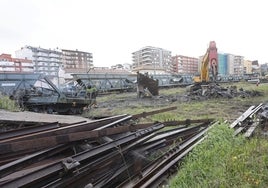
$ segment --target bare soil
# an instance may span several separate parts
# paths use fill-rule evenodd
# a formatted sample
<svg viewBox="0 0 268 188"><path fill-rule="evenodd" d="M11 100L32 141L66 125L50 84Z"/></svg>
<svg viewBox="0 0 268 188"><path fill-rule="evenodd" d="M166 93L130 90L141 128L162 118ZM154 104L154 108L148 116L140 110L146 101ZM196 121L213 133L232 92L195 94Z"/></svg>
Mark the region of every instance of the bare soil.
<svg viewBox="0 0 268 188"><path fill-rule="evenodd" d="M93 118L98 117L115 115L127 113L132 115L138 113L142 111L146 111L173 106L177 106L177 110L173 111L174 115L179 119L189 119L208 118L212 118L226 120L230 122L236 119L248 109L251 105L257 105L261 103L265 103L267 99L265 95L262 91L257 91L250 89L248 93L252 93L252 95L238 95L232 98L215 96L210 97L188 96L185 88L173 88L171 89L162 89L159 91L160 95L149 98L137 98L137 92L129 93L115 94L108 96L98 96L97 101L98 105L97 108L91 108L84 116Z"/></svg>

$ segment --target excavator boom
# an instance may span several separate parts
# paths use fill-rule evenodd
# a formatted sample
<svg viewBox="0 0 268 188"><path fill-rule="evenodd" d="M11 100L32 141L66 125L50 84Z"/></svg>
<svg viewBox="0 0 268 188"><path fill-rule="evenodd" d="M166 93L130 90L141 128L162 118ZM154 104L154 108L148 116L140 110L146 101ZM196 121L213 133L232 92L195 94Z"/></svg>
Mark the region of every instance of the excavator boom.
<svg viewBox="0 0 268 188"><path fill-rule="evenodd" d="M211 41L209 45L209 55L210 69L212 74L212 78L214 82L217 80L218 70L218 57L216 45L215 41Z"/></svg>
<svg viewBox="0 0 268 188"><path fill-rule="evenodd" d="M209 47L203 57L201 66L200 75L201 76L197 76L193 77L194 84L190 85L187 89L189 91L199 91L201 88L202 94L203 95L204 95L209 87L210 84L216 84L214 83L210 83L212 80L212 82L216 82L217 81L218 67L218 57L216 45L215 41L211 41L209 44ZM210 74L211 72L212 77L211 79Z"/></svg>
<svg viewBox="0 0 268 188"><path fill-rule="evenodd" d="M201 66L201 82L208 82L209 80L209 50L207 50L207 51L203 58Z"/></svg>
<svg viewBox="0 0 268 188"><path fill-rule="evenodd" d="M198 78L194 78L194 81L197 82L205 82L214 81L214 83L217 79L218 69L218 57L216 45L215 41L211 41L207 50L202 60L201 66L200 77ZM210 78L210 72L212 76L212 81Z"/></svg>

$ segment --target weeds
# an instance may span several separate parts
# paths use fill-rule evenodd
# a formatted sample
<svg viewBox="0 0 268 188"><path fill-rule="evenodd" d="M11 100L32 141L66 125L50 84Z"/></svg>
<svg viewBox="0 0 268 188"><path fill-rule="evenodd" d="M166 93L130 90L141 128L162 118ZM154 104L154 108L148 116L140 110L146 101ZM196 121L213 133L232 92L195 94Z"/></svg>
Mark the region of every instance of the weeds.
<svg viewBox="0 0 268 188"><path fill-rule="evenodd" d="M0 95L0 109L3 109L11 111L19 111L19 107L17 105L14 100L9 99L9 97Z"/></svg>
<svg viewBox="0 0 268 188"><path fill-rule="evenodd" d="M268 141L260 138L255 138L248 140L241 136L233 137L233 130L228 128L227 124L222 124L215 127L210 131L206 140L205 140L192 151L185 159L177 175L170 182L171 187L249 187L265 187L268 182L268 171L267 167L268 163L266 152L267 152Z"/></svg>

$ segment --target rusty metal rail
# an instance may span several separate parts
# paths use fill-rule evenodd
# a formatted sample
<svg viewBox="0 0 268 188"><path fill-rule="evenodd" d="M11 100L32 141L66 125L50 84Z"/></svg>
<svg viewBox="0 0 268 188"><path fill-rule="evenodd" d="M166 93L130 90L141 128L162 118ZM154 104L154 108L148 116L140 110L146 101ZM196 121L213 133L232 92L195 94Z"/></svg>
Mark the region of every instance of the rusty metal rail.
<svg viewBox="0 0 268 188"><path fill-rule="evenodd" d="M179 160L180 160L189 152L199 143L204 139L205 133L213 126L206 126L208 127L204 127L200 130L196 131L195 135L179 143L174 147L166 153L158 158L148 165L137 174L121 184L120 185L119 187L153 187L152 185L155 181L159 180L161 176L165 173L173 166L177 164Z"/></svg>
<svg viewBox="0 0 268 188"><path fill-rule="evenodd" d="M46 185L48 182L53 181L58 178L63 174L73 170L79 165L84 163L84 161L91 160L111 151L111 150L121 146L139 138L142 137L162 128L163 128L163 125L158 125L148 129L138 131L127 136L114 141L95 148L91 150L83 152L72 157L67 159L67 161L58 162L58 163L50 165L36 171L32 171L32 172L23 176L18 179L11 179L8 181L3 182L3 184L0 183L1 186L10 187L17 187L17 185L24 186L32 186L37 187ZM40 179L45 180L45 181L40 182Z"/></svg>
<svg viewBox="0 0 268 188"><path fill-rule="evenodd" d="M139 124L137 120L144 117L176 109L173 107L137 114L132 116L125 114L98 120L88 123L79 122L75 124L62 126L47 130L22 133L16 132L17 136L8 136L4 139L0 140L0 160L7 160L11 156L18 159L0 166L0 187L17 187L18 185L24 187L81 187L85 186L102 187L116 187L122 184L130 184L139 186L139 181L141 186L147 182L151 182L155 184L155 179L161 179L166 172L180 160L183 156L187 154L196 143L204 137L205 131L211 126L212 120L196 120L174 121ZM171 126L171 130L166 131L161 129L166 126ZM149 174L148 169L156 171ZM140 172L144 173L142 177L138 176ZM161 172L158 177L158 172Z"/></svg>
<svg viewBox="0 0 268 188"><path fill-rule="evenodd" d="M19 129L12 130L4 132L0 132L0 140L9 139L9 138L18 137L24 135L40 132L42 131L54 129L59 127L59 126L58 122L53 122L55 123L50 123L48 124L35 126L27 127Z"/></svg>
<svg viewBox="0 0 268 188"><path fill-rule="evenodd" d="M13 138L2 140L0 140L0 143L4 143L20 141L31 139L39 138L48 136L66 134L76 132L88 131L104 126L117 120L123 118L127 116L126 114L122 114L124 115L114 116L107 118L102 119L87 123L81 123L69 124L65 126L62 126L56 129L50 130L35 133L27 134L29 135L24 135Z"/></svg>
<svg viewBox="0 0 268 188"><path fill-rule="evenodd" d="M248 138L252 136L255 130L261 122L261 120L259 119L264 118L257 115L261 112L259 111L263 111L263 107L264 107L263 103L261 103L257 106L251 106L238 118L233 122L231 123L229 127L235 129L234 133L234 137L235 136L239 134L244 133L244 136Z"/></svg>

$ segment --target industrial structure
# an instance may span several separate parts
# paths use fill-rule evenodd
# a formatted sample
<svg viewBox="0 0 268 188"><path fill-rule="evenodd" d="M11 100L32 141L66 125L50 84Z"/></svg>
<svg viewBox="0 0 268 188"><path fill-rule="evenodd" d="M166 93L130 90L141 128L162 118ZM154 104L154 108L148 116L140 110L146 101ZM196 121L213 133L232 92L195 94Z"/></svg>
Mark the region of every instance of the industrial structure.
<svg viewBox="0 0 268 188"><path fill-rule="evenodd" d="M81 114L84 108L92 105L96 98L95 94L93 98L86 90L86 86L81 84L73 87L71 91L62 91L57 88L51 81L48 77L42 74L32 73L0 73L0 94L3 95L9 96L9 98L15 100L20 108L36 112L41 112L52 113L56 112L62 114Z"/></svg>

